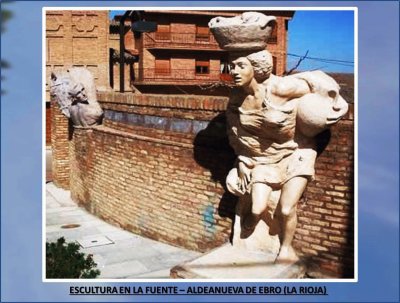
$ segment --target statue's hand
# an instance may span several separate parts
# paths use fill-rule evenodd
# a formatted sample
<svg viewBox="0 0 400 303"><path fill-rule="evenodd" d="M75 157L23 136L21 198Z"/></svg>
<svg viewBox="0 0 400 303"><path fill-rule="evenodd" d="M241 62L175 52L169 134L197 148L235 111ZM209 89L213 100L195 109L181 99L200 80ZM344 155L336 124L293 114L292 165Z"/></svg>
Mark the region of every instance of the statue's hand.
<svg viewBox="0 0 400 303"><path fill-rule="evenodd" d="M248 186L250 182L251 176L251 170L247 167L245 163L241 162L240 161L238 165L238 169L239 183L240 181L239 187L242 191L246 191Z"/></svg>

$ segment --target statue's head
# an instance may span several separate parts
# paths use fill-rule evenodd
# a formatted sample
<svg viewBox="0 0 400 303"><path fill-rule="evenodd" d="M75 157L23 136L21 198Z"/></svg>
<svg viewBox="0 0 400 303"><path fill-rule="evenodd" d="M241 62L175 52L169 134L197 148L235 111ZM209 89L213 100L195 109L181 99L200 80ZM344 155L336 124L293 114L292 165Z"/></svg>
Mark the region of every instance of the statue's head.
<svg viewBox="0 0 400 303"><path fill-rule="evenodd" d="M80 83L75 83L74 85L68 93L71 98L72 98L72 102L81 103L88 103L88 99L84 86Z"/></svg>
<svg viewBox="0 0 400 303"><path fill-rule="evenodd" d="M249 86L254 77L254 69L249 60L245 57L240 57L232 61L232 71L231 71L235 85L239 87L244 87Z"/></svg>
<svg viewBox="0 0 400 303"><path fill-rule="evenodd" d="M249 61L253 67L254 71L254 78L258 81L256 82L261 83L268 79L272 72L273 66L273 59L271 53L266 50L263 50L249 55L246 57Z"/></svg>
<svg viewBox="0 0 400 303"><path fill-rule="evenodd" d="M76 127L87 127L100 124L102 120L103 112L97 100L96 93L96 89L93 76L88 69L79 67L72 67L72 68L51 73L50 84L50 94L52 99L58 103L62 112L72 123Z"/></svg>
<svg viewBox="0 0 400 303"><path fill-rule="evenodd" d="M51 72L50 85L50 96L58 103L63 114L69 118L70 117L69 106L79 103L84 103L88 104L90 100L96 100L96 93L94 83L94 79L90 72L87 69L75 67L65 70Z"/></svg>
<svg viewBox="0 0 400 303"><path fill-rule="evenodd" d="M253 78L258 82L256 83L261 83L268 79L272 71L273 65L272 55L268 51L264 50L245 56L240 56L232 60L232 66L233 64L232 73L235 84L240 87L244 87L250 84Z"/></svg>

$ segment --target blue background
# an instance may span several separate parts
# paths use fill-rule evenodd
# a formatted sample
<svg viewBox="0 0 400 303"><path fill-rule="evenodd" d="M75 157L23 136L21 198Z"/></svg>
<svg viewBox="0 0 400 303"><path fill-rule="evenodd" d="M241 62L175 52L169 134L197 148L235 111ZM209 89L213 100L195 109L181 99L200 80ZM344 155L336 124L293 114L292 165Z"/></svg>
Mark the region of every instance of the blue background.
<svg viewBox="0 0 400 303"><path fill-rule="evenodd" d="M7 30L1 37L1 57L9 62L12 67L2 70L2 90L6 91L1 100L1 301L162 301L253 301L360 301L399 301L399 95L399 3L378 1L358 2L304 2L300 1L282 2L170 2L83 2L28 2L16 1L3 6L14 13L14 17L6 24ZM138 6L144 4L148 6L233 6L237 5L260 6L357 6L359 11L359 79L358 118L359 134L359 283L322 283L328 286L329 296L324 297L222 296L192 296L188 297L158 296L97 297L93 296L75 297L68 296L71 283L42 283L42 254L41 250L42 236L42 48L42 6ZM277 283L263 283L263 285L274 285Z"/></svg>

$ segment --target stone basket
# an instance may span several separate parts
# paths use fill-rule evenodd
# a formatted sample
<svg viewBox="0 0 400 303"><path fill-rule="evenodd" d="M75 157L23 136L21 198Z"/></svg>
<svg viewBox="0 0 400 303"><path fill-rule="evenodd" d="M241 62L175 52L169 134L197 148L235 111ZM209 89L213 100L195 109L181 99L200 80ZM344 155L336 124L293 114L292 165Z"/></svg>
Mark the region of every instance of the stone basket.
<svg viewBox="0 0 400 303"><path fill-rule="evenodd" d="M208 24L210 29L221 48L230 51L261 50L265 49L273 28L276 22L276 18L273 16L269 16L256 12L244 12L242 15L228 18L220 17L213 18Z"/></svg>

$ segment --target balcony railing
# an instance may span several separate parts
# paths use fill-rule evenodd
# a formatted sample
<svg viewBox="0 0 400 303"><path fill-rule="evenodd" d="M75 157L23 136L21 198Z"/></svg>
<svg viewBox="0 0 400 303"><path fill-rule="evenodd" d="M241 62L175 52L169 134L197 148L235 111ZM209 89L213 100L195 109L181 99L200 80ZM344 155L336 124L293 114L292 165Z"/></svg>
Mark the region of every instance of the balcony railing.
<svg viewBox="0 0 400 303"><path fill-rule="evenodd" d="M156 69L147 68L143 69L138 69L138 81L143 83L148 82L177 82L181 83L185 82L196 83L221 82L229 82L233 80L230 74L221 73L220 70L211 70L207 73L198 73L193 69Z"/></svg>
<svg viewBox="0 0 400 303"><path fill-rule="evenodd" d="M150 48L154 47L167 48L184 48L207 49L219 49L218 44L212 34L206 35L202 35L194 33L183 33L161 32L154 32L150 33L145 33L143 36L143 41L144 47Z"/></svg>

